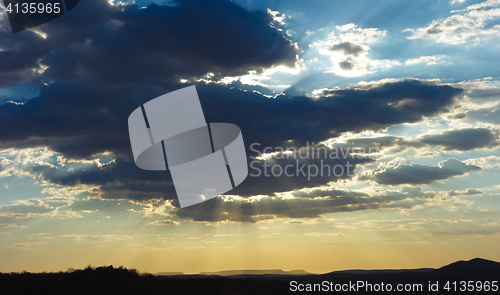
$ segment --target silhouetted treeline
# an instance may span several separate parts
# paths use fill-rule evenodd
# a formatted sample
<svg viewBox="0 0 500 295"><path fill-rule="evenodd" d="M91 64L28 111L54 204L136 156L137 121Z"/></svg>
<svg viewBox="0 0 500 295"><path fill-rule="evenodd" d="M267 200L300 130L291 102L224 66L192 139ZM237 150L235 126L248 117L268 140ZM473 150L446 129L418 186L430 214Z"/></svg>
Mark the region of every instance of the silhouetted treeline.
<svg viewBox="0 0 500 295"><path fill-rule="evenodd" d="M155 294L198 295L225 294L229 295L266 294L288 294L288 283L271 280L232 279L221 277L197 277L189 278L167 277L157 277L151 274L140 274L134 269L127 269L122 267L116 268L110 266L96 268L88 267L82 270L70 270L66 272L48 273L31 273L27 272L17 273L0 273L0 295L8 295L27 294L31 295L46 294L54 295L61 294L68 295L79 294L92 295L131 294L138 295Z"/></svg>
<svg viewBox="0 0 500 295"><path fill-rule="evenodd" d="M438 269L354 271L340 271L318 275L239 275L226 277L198 275L172 276L155 276L151 274L139 274L136 269L116 268L110 266L94 268L90 266L82 270L70 269L66 272L50 273L0 273L0 295L46 294L55 295L62 294L79 295L116 294L125 295L129 294L140 295L156 294L195 295L250 295L310 294L331 294L335 293L368 294L500 294L498 286L500 279L500 263L477 258L469 261L459 261ZM360 289L356 293L349 290L324 290L325 286L347 287L358 282L373 285L373 290ZM376 292L382 284L393 286L391 292ZM419 291L400 292L395 289L399 286ZM308 287L314 287L316 292L308 292ZM436 291L432 290L432 286L437 287Z"/></svg>

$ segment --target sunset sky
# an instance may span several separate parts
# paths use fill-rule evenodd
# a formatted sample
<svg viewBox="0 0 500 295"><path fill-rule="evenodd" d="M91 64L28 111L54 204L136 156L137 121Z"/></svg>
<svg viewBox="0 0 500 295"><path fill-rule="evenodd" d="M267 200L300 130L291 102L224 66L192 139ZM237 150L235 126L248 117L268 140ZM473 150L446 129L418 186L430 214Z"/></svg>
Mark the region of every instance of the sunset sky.
<svg viewBox="0 0 500 295"><path fill-rule="evenodd" d="M138 0L134 1L82 0L73 10L49 23L13 34L5 10L0 13L0 272L23 271L54 271L104 265L123 266L145 272L179 272L190 273L236 269L301 269L316 273L352 269L439 267L454 261L479 257L499 261L500 225L500 0L339 1L189 0L167 1ZM332 150L355 148L357 156L323 160L332 165L355 165L359 174L324 177L249 176L237 189L200 204L180 209L169 171L143 171L134 164L126 121L133 110L160 95L195 84L207 122L236 123L241 129L249 161L257 166L297 164L296 159L281 159L277 153L260 158L249 146L258 142L259 151L316 146ZM318 165L319 158L308 158L300 163ZM379 152L362 153L372 147Z"/></svg>

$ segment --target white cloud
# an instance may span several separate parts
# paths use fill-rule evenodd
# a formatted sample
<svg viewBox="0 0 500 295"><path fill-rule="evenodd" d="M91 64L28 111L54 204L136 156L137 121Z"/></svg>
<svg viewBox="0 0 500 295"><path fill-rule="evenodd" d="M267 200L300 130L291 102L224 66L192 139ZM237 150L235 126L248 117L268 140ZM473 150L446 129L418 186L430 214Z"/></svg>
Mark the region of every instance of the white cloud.
<svg viewBox="0 0 500 295"><path fill-rule="evenodd" d="M496 167L500 167L500 157L498 156L488 156L486 157L474 158L466 160L463 162L469 165L474 165L482 168L483 169L488 169Z"/></svg>
<svg viewBox="0 0 500 295"><path fill-rule="evenodd" d="M23 228L27 226L21 226L14 224L6 223L2 223L1 225L0 223L0 228L16 228L20 227Z"/></svg>
<svg viewBox="0 0 500 295"><path fill-rule="evenodd" d="M115 235L111 234L105 235L97 235L77 234L70 234L66 235L62 235L58 237L60 238L79 241L101 242L118 241L123 241L128 240L133 238L131 236L123 235Z"/></svg>
<svg viewBox="0 0 500 295"><path fill-rule="evenodd" d="M272 17L274 21L275 22L279 23L281 25L285 25L285 20L288 16L284 14L279 12L280 11L274 11L268 8L267 11Z"/></svg>
<svg viewBox="0 0 500 295"><path fill-rule="evenodd" d="M19 243L15 243L10 246L5 246L6 248L23 249L23 250L32 249L32 248L34 245L47 244L44 242L23 242Z"/></svg>
<svg viewBox="0 0 500 295"><path fill-rule="evenodd" d="M171 201L152 200L148 203L144 204L143 203L144 207L141 211L137 211L135 212L140 212L144 214L144 217L165 216L170 216L170 213L174 207L172 206Z"/></svg>
<svg viewBox="0 0 500 295"><path fill-rule="evenodd" d="M439 63L443 63L442 59L448 57L445 55L434 55L430 56L421 56L417 58L409 59L405 61L405 65L412 65L416 64L425 63L428 65L438 64Z"/></svg>
<svg viewBox="0 0 500 295"><path fill-rule="evenodd" d="M61 219L82 217L79 213L74 211L69 208L75 199L74 197L48 197L44 198L34 198L14 201L10 204L0 206L0 216L15 219L38 218L50 218Z"/></svg>
<svg viewBox="0 0 500 295"><path fill-rule="evenodd" d="M429 219L410 219L388 220L369 220L352 223L339 223L334 225L335 228L351 230L357 230L361 229L375 231L394 231L417 232L424 231L434 235L446 235L469 236L482 236L500 234L500 219L482 218L460 219L427 218Z"/></svg>
<svg viewBox="0 0 500 295"><path fill-rule="evenodd" d="M180 222L172 220L166 219L164 220L157 220L153 222L148 223L147 225L165 226L179 225L180 223Z"/></svg>
<svg viewBox="0 0 500 295"><path fill-rule="evenodd" d="M387 34L387 30L380 30L377 28L358 28L354 23L350 23L342 26L336 26L334 31L329 34L329 39L332 41L349 42L357 44L366 44L364 45L372 44L376 42L381 38Z"/></svg>
<svg viewBox="0 0 500 295"><path fill-rule="evenodd" d="M485 8L500 6L500 0L487 0L487 1L479 3L469 6L463 10L475 10ZM463 2L466 0L462 1Z"/></svg>
<svg viewBox="0 0 500 295"><path fill-rule="evenodd" d="M500 25L492 25L488 22L500 19L500 9L495 7L500 6L500 0L489 0L482 3L469 6L466 9L458 11L452 11L453 15L443 20L438 21L436 20L426 27L415 29L407 29L402 32L410 32L413 34L408 39L416 40L427 39L432 39L439 43L443 43L460 44L471 40L475 43L491 39L493 37L500 37Z"/></svg>
<svg viewBox="0 0 500 295"><path fill-rule="evenodd" d="M388 32L377 28L360 28L352 23L340 26L336 26L326 39L311 44L311 47L316 48L320 54L330 57L332 65L326 72L332 72L339 76L354 77L376 72L378 69L389 68L396 65L402 65L398 60L384 60L372 59L368 57L371 45L381 40Z"/></svg>
<svg viewBox="0 0 500 295"><path fill-rule="evenodd" d="M444 115L443 118L448 121L450 126L462 128L467 126L472 127L485 127L498 129L500 126L500 104L498 98L500 94L500 78L486 77L484 78L464 81L456 83L446 83L446 85L462 88L465 90L463 95L451 109L452 112Z"/></svg>

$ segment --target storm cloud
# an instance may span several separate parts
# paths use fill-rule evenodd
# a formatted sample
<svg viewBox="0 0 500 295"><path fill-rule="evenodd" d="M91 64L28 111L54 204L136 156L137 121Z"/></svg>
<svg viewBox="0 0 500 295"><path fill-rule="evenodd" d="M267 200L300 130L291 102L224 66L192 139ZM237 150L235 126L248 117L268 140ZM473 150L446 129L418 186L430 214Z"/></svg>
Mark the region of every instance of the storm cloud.
<svg viewBox="0 0 500 295"><path fill-rule="evenodd" d="M62 17L38 27L34 30L11 34L6 16L1 19L0 50L0 85L11 85L25 80L40 81L56 80L69 82L84 81L97 85L116 85L141 81L153 78L161 80L177 80L181 78L200 77L210 72L217 76L246 74L250 69L258 72L276 65L295 66L299 49L279 31L268 25L273 22L272 16L265 11L248 11L229 1L181 0L172 5L159 6L153 3L142 9L135 5L112 5L106 0L90 0L80 3L72 12L70 17Z"/></svg>
<svg viewBox="0 0 500 295"><path fill-rule="evenodd" d="M342 42L337 44L332 45L327 48L331 51L336 51L341 52L345 55L348 55L356 57L358 56L366 50L361 46L350 42Z"/></svg>
<svg viewBox="0 0 500 295"><path fill-rule="evenodd" d="M98 167L64 175L56 172L50 167L39 167L32 173L42 173L43 179L55 184L73 186L81 184L100 186L100 196L104 198L125 198L140 200L157 198L174 199L175 195L169 172L162 173L140 170L132 161L127 122L128 115L141 104L165 93L186 86L182 84L144 82L131 85L98 88L79 83L52 83L41 88L39 97L27 101L24 105L6 104L0 106L0 117L5 123L0 126L1 141L0 149L45 147L70 159L87 159L101 153L110 152L117 162L103 168ZM261 152L268 146L272 152L276 147L302 147L315 144L349 131L376 130L404 122L417 122L425 116L431 116L447 111L447 106L461 90L455 88L412 80L384 84L368 89L327 90L323 97L313 99L308 97L280 95L275 98L268 98L259 93L232 89L223 85L198 83L197 87L207 122L224 122L236 124L241 128L248 156L258 156L248 148L255 143L259 144L257 149ZM322 177L288 177L284 175L277 177L250 177L231 193L246 196L260 194L269 195L274 193L324 185L339 178L325 173ZM324 159L324 164L346 167L348 161L344 159ZM374 161L370 158L348 160L353 166ZM298 165L311 164L321 167L321 158L302 162ZM296 161L292 159L279 161L282 168ZM265 162L256 163L260 168ZM343 174L340 178L346 178L348 174Z"/></svg>
<svg viewBox="0 0 500 295"><path fill-rule="evenodd" d="M294 198L290 199L285 199L278 197L267 197L249 201L235 199L226 201L220 198L216 198L190 207L179 209L174 209L171 214L179 218L187 220L208 222L231 221L248 222L252 223L280 218L318 218L325 214L331 213L352 212L379 209L410 209L416 205L422 204L436 197L434 192L422 192L420 188L404 187L397 191L381 191L371 194L350 191L317 189L309 192L297 192L293 194Z"/></svg>
<svg viewBox="0 0 500 295"><path fill-rule="evenodd" d="M97 187L100 198L140 200L159 199L175 200L175 193L169 172L144 171L136 167L132 159L127 122L130 113L144 103L166 93L191 85L196 85L207 122L233 123L241 128L248 155L252 156L249 146L257 142L260 148L294 147L298 148L339 136L345 133L380 129L403 123L414 123L446 112L463 89L416 80L382 83L366 88L326 89L315 98L282 94L270 98L256 91L245 91L231 85L200 82L180 83L180 79L197 79L211 73L216 77L241 75L253 71L260 72L278 65L292 67L296 65L300 49L279 30L272 26L273 18L267 11L248 11L230 1L185 0L169 5L150 5L143 9L133 5L112 5L103 0L90 0L81 3L68 15L31 30L13 34L9 31L0 31L0 85L10 85L23 81L40 86L40 95L21 104L9 103L0 105L0 149L45 148L73 161L92 159L103 153L109 153L114 159L113 163L101 167L97 165L69 171L50 163L21 168L23 172L52 184L71 187L80 186ZM326 174L322 177L250 177L232 193L244 196L265 195L324 185L349 176L345 174L339 177ZM333 49L354 56L361 53L358 45L343 43ZM266 163L286 166L296 161L272 159L255 163L259 168ZM347 167L347 159L323 159L325 164ZM353 166L374 162L369 158L348 160ZM321 165L321 159L300 160L300 165ZM7 20L1 19L3 29Z"/></svg>
<svg viewBox="0 0 500 295"><path fill-rule="evenodd" d="M425 144L443 146L445 151L454 150L465 151L480 148L485 148L498 146L499 143L498 138L498 131L485 128L462 128L464 129L450 130L437 134L431 134L422 136L419 141Z"/></svg>
<svg viewBox="0 0 500 295"><path fill-rule="evenodd" d="M373 180L379 184L392 185L411 184L409 185L425 184L429 184L433 182L445 180L455 176L460 176L472 171L477 171L482 169L478 166L466 164L456 159L451 158L447 160L439 162L437 166L431 166L417 163L392 165L386 166L376 169L368 176L364 176L360 177L360 180Z"/></svg>

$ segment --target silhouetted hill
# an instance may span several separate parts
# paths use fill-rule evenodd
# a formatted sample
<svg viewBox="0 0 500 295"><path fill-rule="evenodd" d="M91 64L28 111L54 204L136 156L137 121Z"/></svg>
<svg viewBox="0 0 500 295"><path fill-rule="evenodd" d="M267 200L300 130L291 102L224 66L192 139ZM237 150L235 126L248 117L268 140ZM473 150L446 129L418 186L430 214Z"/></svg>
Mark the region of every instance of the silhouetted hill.
<svg viewBox="0 0 500 295"><path fill-rule="evenodd" d="M139 274L136 270L110 266L94 268L88 267L82 270L73 270L65 272L51 273L0 273L0 294L5 295L16 294L48 294L52 295L65 294L98 294L124 294L164 294L186 295L197 294L210 295L214 294L230 295L271 294L275 295L284 294L310 294L314 292L292 292L291 287L300 285L304 288L316 288L346 286L360 282L368 284L395 288L400 285L413 288L420 286L419 292L395 292L394 288L390 294L451 294L458 293L479 294L478 290L458 292L462 281L473 281L475 285L479 280L482 287L488 281L490 291L484 294L500 294L492 289L492 281L499 281L500 269L500 263L483 259L476 258L469 261L460 261L435 269L385 270L357 270L339 271L317 275L290 275L301 271L264 270L242 271L229 271L217 272L229 276L213 275L180 275L176 273L168 273L174 276L156 276L149 274ZM384 292L367 291L359 288L355 294L379 294ZM429 292L429 282L433 284L438 283L438 291ZM452 290L444 289L447 281ZM456 293L453 289L453 281L458 288ZM327 292L339 292L332 289Z"/></svg>
<svg viewBox="0 0 500 295"><path fill-rule="evenodd" d="M231 294L240 295L261 294L266 295L287 293L287 287L285 283L274 281L262 281L238 280L219 277L190 278L158 277L151 274L138 274L136 270L129 270L123 267L117 268L110 266L94 268L88 267L83 270L75 270L66 272L50 273L0 273L0 295L35 295L90 295L125 295L129 294L140 295L165 295L169 294L182 295L202 295Z"/></svg>
<svg viewBox="0 0 500 295"><path fill-rule="evenodd" d="M252 275L307 275L311 274L303 270L298 270L284 271L280 269L271 269L269 270L232 270L213 272L201 272L200 275L208 275L229 276Z"/></svg>
<svg viewBox="0 0 500 295"><path fill-rule="evenodd" d="M280 269L271 269L269 270L229 270L213 272L201 272L198 274L185 274L181 272L163 272L155 273L156 276L171 276L186 277L190 277L194 278L200 276L212 276L235 277L242 278L258 276L266 276L270 277L277 276L291 276L308 275L312 274L303 270L296 270L284 271Z"/></svg>
<svg viewBox="0 0 500 295"><path fill-rule="evenodd" d="M479 274L486 273L492 273L496 274L500 276L500 263L498 262L488 260L479 258L475 258L468 261L458 261L442 267L436 270L436 273L441 273L455 275L467 275L471 273L475 273Z"/></svg>
<svg viewBox="0 0 500 295"><path fill-rule="evenodd" d="M182 272L158 272L160 273L156 273L153 275L160 276L181 276L186 275Z"/></svg>
<svg viewBox="0 0 500 295"><path fill-rule="evenodd" d="M445 266L438 269L428 269L390 270L367 270L337 271L329 273L318 275L301 276L294 280L303 284L314 284L321 283L325 281L337 284L346 284L359 281L368 282L373 285L382 283L394 286L401 284L405 286L421 285L423 291L415 292L404 292L404 294L448 294L453 293L454 287L453 282L456 282L457 293L481 294L476 288L472 291L460 291L463 282L465 282L465 289L469 288L468 282L472 280L474 285L480 280L481 289L486 280L490 287L490 291L482 293L489 294L500 294L500 289L493 293L491 286L493 281L500 281L500 263L478 258L469 261L459 261ZM429 282L438 284L439 291L434 292L429 292ZM360 291L356 294L372 294L377 292L366 292ZM290 281L290 278L282 278L281 281ZM451 287L446 291L445 286Z"/></svg>
<svg viewBox="0 0 500 295"><path fill-rule="evenodd" d="M384 273L391 273L412 272L427 272L435 270L434 268L421 268L417 269L385 269L365 270L360 269L348 270L336 271L330 273L345 274L363 274Z"/></svg>

